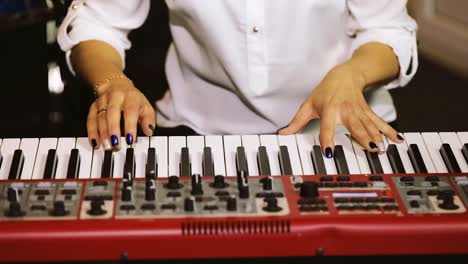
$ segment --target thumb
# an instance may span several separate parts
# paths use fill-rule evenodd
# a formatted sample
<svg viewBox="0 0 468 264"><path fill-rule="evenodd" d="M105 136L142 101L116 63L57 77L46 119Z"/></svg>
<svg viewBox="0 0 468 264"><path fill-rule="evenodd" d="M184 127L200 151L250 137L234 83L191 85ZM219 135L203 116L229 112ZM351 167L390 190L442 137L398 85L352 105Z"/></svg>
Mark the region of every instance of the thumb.
<svg viewBox="0 0 468 264"><path fill-rule="evenodd" d="M287 135L294 134L298 132L305 127L310 120L314 119L319 118L318 114L316 112L313 107L312 103L308 102L303 104L287 127L284 128L279 130L278 133L280 135Z"/></svg>

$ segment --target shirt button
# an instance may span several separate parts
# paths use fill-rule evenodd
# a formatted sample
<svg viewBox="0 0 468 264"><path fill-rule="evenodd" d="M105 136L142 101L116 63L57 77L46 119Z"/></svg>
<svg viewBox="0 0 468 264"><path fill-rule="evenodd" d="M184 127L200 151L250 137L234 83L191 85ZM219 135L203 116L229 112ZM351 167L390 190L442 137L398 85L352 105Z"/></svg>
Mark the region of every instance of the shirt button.
<svg viewBox="0 0 468 264"><path fill-rule="evenodd" d="M71 6L72 10L76 10L78 7L78 5L76 4L74 4Z"/></svg>
<svg viewBox="0 0 468 264"><path fill-rule="evenodd" d="M252 30L254 33L258 33L259 32L259 28L256 26L254 26Z"/></svg>

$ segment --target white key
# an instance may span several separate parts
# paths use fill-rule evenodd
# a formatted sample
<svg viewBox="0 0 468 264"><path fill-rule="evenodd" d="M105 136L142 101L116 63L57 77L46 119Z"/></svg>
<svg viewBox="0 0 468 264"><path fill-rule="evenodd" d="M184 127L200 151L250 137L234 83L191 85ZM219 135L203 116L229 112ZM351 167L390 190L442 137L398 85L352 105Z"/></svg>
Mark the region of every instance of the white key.
<svg viewBox="0 0 468 264"><path fill-rule="evenodd" d="M279 150L278 139L276 135L260 135L260 142L261 146L265 146L268 155L270 166L270 168L272 176L278 175L277 176L281 175L281 171L279 163Z"/></svg>
<svg viewBox="0 0 468 264"><path fill-rule="evenodd" d="M156 152L156 159L157 165L158 177L167 178L168 176L168 137L156 136L158 137L153 137L151 138L150 147L155 148Z"/></svg>
<svg viewBox="0 0 468 264"><path fill-rule="evenodd" d="M118 152L114 152L114 169L113 178L122 178L123 176L123 171L125 162L127 145L126 142L125 137L121 137L120 142L119 141L121 148Z"/></svg>
<svg viewBox="0 0 468 264"><path fill-rule="evenodd" d="M408 155L408 145L407 147L406 143L391 143L391 140L387 138L386 137L387 146L386 144L386 149L388 148L388 144L395 144L396 146L401 159L406 173L414 173L414 169L413 169L411 161Z"/></svg>
<svg viewBox="0 0 468 264"><path fill-rule="evenodd" d="M447 173L448 171L446 166L442 158L440 153L440 149L442 145L442 142L440 137L438 133L421 133L422 136L427 149L435 168L438 173Z"/></svg>
<svg viewBox="0 0 468 264"><path fill-rule="evenodd" d="M315 175L315 171L312 163L311 154L313 147L315 144L314 138L312 134L298 134L297 133L296 138L298 149L299 154L304 175Z"/></svg>
<svg viewBox="0 0 468 264"><path fill-rule="evenodd" d="M243 136L242 137L242 146L244 147L248 164L249 174L251 176L255 176L259 175L259 173L257 161L258 148L260 144L259 138L258 135L245 135Z"/></svg>
<svg viewBox="0 0 468 264"><path fill-rule="evenodd" d="M386 152L382 153L379 153L378 155L383 171L385 174L389 174L393 173L393 169L392 168ZM388 142L386 138L387 137L383 137L385 148L386 150L388 146Z"/></svg>
<svg viewBox="0 0 468 264"><path fill-rule="evenodd" d="M296 137L293 135L289 135L285 136L281 135L279 136L278 137L278 142L279 146L287 146L291 163L292 170L294 175L302 175L303 171L298 151L298 146L296 141Z"/></svg>
<svg viewBox="0 0 468 264"><path fill-rule="evenodd" d="M223 137L224 145L225 163L226 167L226 176L237 176L236 161L236 157L237 147L242 146L241 140L241 136L230 135L229 136L225 136Z"/></svg>
<svg viewBox="0 0 468 264"><path fill-rule="evenodd" d="M353 149L359 169L362 174L370 174L371 172L367 158L364 151L365 150L358 142L353 139L351 139L353 147Z"/></svg>
<svg viewBox="0 0 468 264"><path fill-rule="evenodd" d="M204 137L202 136L188 136L187 139L187 146L189 150L191 169L192 174L198 174L203 175L202 163L203 159L203 152L205 145Z"/></svg>
<svg viewBox="0 0 468 264"><path fill-rule="evenodd" d="M32 179L43 179L44 171L47 159L48 151L51 149L56 149L57 145L57 138L41 138L39 142L39 144L34 167Z"/></svg>
<svg viewBox="0 0 468 264"><path fill-rule="evenodd" d="M78 178L81 179L86 179L90 178L93 159L93 150L90 144L89 143L88 138L81 137L76 139L76 148L78 149L80 157L80 166ZM101 151L102 153L102 147L100 147L100 149L95 152ZM101 163L99 164L102 164L102 159L101 157Z"/></svg>
<svg viewBox="0 0 468 264"><path fill-rule="evenodd" d="M146 174L146 169L147 153L149 146L149 138L147 137L138 137L137 141L134 145L134 151L136 167L135 170L135 178L145 178Z"/></svg>
<svg viewBox="0 0 468 264"><path fill-rule="evenodd" d="M428 172L431 173L435 173L437 172L432 162L432 160L430 156L424 143L424 141L420 133L404 133L404 135L405 141L408 147L412 144L417 144L424 162Z"/></svg>
<svg viewBox="0 0 468 264"><path fill-rule="evenodd" d="M328 175L333 175L337 174L337 170L333 158L327 158L322 151L323 160L325 165L326 171ZM317 145L321 145L318 143L320 142L318 134L314 134L314 138Z"/></svg>
<svg viewBox="0 0 468 264"><path fill-rule="evenodd" d="M20 178L23 180L30 180L32 177L38 146L39 142L39 138L24 138L23 140L22 138L20 145L20 149L22 149L24 157L24 163L22 173Z"/></svg>
<svg viewBox="0 0 468 264"><path fill-rule="evenodd" d="M56 175L55 179L65 179L67 175L68 166L71 152L71 150L75 148L76 143L76 139L74 138L60 138L58 139L57 148L57 153L58 159Z"/></svg>
<svg viewBox="0 0 468 264"><path fill-rule="evenodd" d="M169 162L169 176L173 176L174 175L179 176L180 174L180 167L179 169L180 163L181 149L186 146L186 137L180 136L175 136L173 137L169 137L169 154L168 158Z"/></svg>
<svg viewBox="0 0 468 264"><path fill-rule="evenodd" d="M439 133L443 143L447 143L450 144L452 150L459 166L462 172L468 172L468 165L462 154L462 148L463 146L456 133L452 132L442 132L444 133Z"/></svg>
<svg viewBox="0 0 468 264"><path fill-rule="evenodd" d="M8 180L8 178L14 153L16 149L18 149L20 145L20 139L14 139L8 138L10 139L4 139L2 143L0 151L1 151L3 159L0 170L0 180Z"/></svg>
<svg viewBox="0 0 468 264"><path fill-rule="evenodd" d="M335 145L342 145L348 167L350 174L361 174L360 169L353 149L352 144L348 136L344 134L336 134L334 140L335 138Z"/></svg>
<svg viewBox="0 0 468 264"><path fill-rule="evenodd" d="M467 143L468 143L468 132L459 132L457 133L460 143L463 145Z"/></svg>
<svg viewBox="0 0 468 264"><path fill-rule="evenodd" d="M224 155L224 151L223 140L222 136L206 136L205 139L205 144L206 146L211 148L212 156L213 158L215 175L222 175L226 176L225 164Z"/></svg>

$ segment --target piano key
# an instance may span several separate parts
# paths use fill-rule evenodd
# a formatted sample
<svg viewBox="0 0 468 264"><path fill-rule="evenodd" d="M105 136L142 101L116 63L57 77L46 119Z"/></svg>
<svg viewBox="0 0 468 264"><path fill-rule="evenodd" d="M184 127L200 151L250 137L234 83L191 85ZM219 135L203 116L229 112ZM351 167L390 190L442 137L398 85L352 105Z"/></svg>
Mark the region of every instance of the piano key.
<svg viewBox="0 0 468 264"><path fill-rule="evenodd" d="M463 145L462 152L464 157L467 163L468 163L468 143L466 143Z"/></svg>
<svg viewBox="0 0 468 264"><path fill-rule="evenodd" d="M279 149L278 140L276 135L260 135L260 145L265 146L267 150L267 152L269 159L271 173L273 176L276 175L281 175L281 171L280 168L278 155L279 153Z"/></svg>
<svg viewBox="0 0 468 264"><path fill-rule="evenodd" d="M378 153L378 156L384 173L389 174L393 173L393 170L391 166L390 162L386 153ZM386 137L383 137L384 143L385 148L388 147L388 143Z"/></svg>
<svg viewBox="0 0 468 264"><path fill-rule="evenodd" d="M312 163L311 155L313 147L315 143L313 135L309 134L297 134L296 137L297 145L304 176L305 175L311 175L315 174L314 167Z"/></svg>
<svg viewBox="0 0 468 264"><path fill-rule="evenodd" d="M260 143L258 135L245 135L241 137L242 142L242 146L244 147L248 165L249 172L248 174L253 176L254 175L259 175L259 169L257 165L258 148L260 145Z"/></svg>
<svg viewBox="0 0 468 264"><path fill-rule="evenodd" d="M413 169L411 161L408 154L408 147L406 143L401 143L399 144L395 144L404 167L406 173L414 173L414 169ZM391 140L387 138L386 137L387 142L391 142ZM385 147L388 148L388 145Z"/></svg>
<svg viewBox="0 0 468 264"><path fill-rule="evenodd" d="M169 176L179 176L179 172L181 159L181 152L182 148L186 147L186 138L182 136L172 136L174 137L169 137L169 143L168 150L169 148L168 156L168 160L169 164L168 169ZM160 164L159 162L158 160L158 164Z"/></svg>
<svg viewBox="0 0 468 264"><path fill-rule="evenodd" d="M3 158L1 151L0 152L0 169L2 164ZM0 139L0 149L1 147L2 139Z"/></svg>
<svg viewBox="0 0 468 264"><path fill-rule="evenodd" d="M327 174L326 165L325 167L324 158L320 145L314 145L312 150L310 154L311 159L313 164L314 172L315 175L323 175Z"/></svg>
<svg viewBox="0 0 468 264"><path fill-rule="evenodd" d="M211 150L214 166L214 171L215 175L221 175L226 176L225 162L224 155L223 137L221 136L206 136L205 139L205 146L211 148Z"/></svg>
<svg viewBox="0 0 468 264"><path fill-rule="evenodd" d="M93 150L91 168L91 173L90 177L93 178L101 178L103 174L102 172L104 161L105 151L101 146L101 148ZM113 177L113 173L112 175L107 174L111 172L107 171L106 176L110 178Z"/></svg>
<svg viewBox="0 0 468 264"><path fill-rule="evenodd" d="M336 167L338 174L350 174L347 163L344 151L342 145L335 145L335 149L333 157L335 162Z"/></svg>
<svg viewBox="0 0 468 264"><path fill-rule="evenodd" d="M67 175L68 166L70 158L71 150L75 148L76 143L76 139L74 138L60 138L58 139L57 148L57 155L58 159L57 168L56 179L64 179L68 176Z"/></svg>
<svg viewBox="0 0 468 264"><path fill-rule="evenodd" d="M281 175L293 175L293 170L291 164L291 160L289 154L288 147L283 145L281 145L279 151L279 158L281 173Z"/></svg>
<svg viewBox="0 0 468 264"><path fill-rule="evenodd" d="M420 133L404 133L404 136L406 144L407 144L409 148L411 144L416 144L417 146L424 165L429 173L435 173L437 172L435 168L431 158L428 152L423 139ZM413 166L414 166L414 160L411 160ZM410 154L410 147L408 150L408 154ZM413 167L415 171L417 173L416 168Z"/></svg>
<svg viewBox="0 0 468 264"><path fill-rule="evenodd" d="M81 138L77 138L76 145L76 149L79 151L80 155L80 165L78 177L80 179L86 179L91 177L91 171L93 164L93 149L89 143L88 139L83 137L79 137ZM99 163L101 167L102 165L102 158L100 162ZM102 148L100 148L101 153L102 152ZM97 173L98 177L101 175Z"/></svg>
<svg viewBox="0 0 468 264"><path fill-rule="evenodd" d="M156 157L157 169L158 170L157 175L159 177L167 178L170 174L169 173L169 168L168 163L169 165L168 141L168 137L156 136L158 137L152 137L150 143L150 147L155 148L156 153Z"/></svg>
<svg viewBox="0 0 468 264"><path fill-rule="evenodd" d="M187 139L187 145L190 154L191 174L198 174L203 175L203 169L202 165L203 161L203 153L205 145L205 141L203 136L188 136Z"/></svg>
<svg viewBox="0 0 468 264"><path fill-rule="evenodd" d="M452 150L451 145L447 143L443 143L440 149L440 153L447 168L448 172L453 173L461 173L462 171L460 168Z"/></svg>
<svg viewBox="0 0 468 264"><path fill-rule="evenodd" d="M70 155L69 162L68 162L66 178L69 179L78 179L79 175L81 160L79 151L80 150L75 148L71 150Z"/></svg>
<svg viewBox="0 0 468 264"><path fill-rule="evenodd" d="M354 153L353 147L350 139L347 135L343 134L339 134L335 135L335 144L337 145L341 145L344 156L349 172L345 174L357 174L361 173L359 167L356 157Z"/></svg>
<svg viewBox="0 0 468 264"><path fill-rule="evenodd" d="M366 156L367 161L370 169L371 173L376 174L380 174L384 173L378 154L379 153L374 152L370 152L366 150L364 152Z"/></svg>
<svg viewBox="0 0 468 264"><path fill-rule="evenodd" d="M132 148L127 148L126 150L125 161L124 166L123 173L122 177L128 180L133 180L135 177L136 166L135 163L135 156L134 149Z"/></svg>
<svg viewBox="0 0 468 264"><path fill-rule="evenodd" d="M183 147L181 150L180 162L179 169L180 167L179 176L191 176L192 174L191 169L191 165L189 149L187 147Z"/></svg>
<svg viewBox="0 0 468 264"><path fill-rule="evenodd" d="M145 174L145 178L148 180L149 179L156 179L158 176L158 166L156 162L157 159L156 154L156 149L152 147L151 146L148 150L146 162Z"/></svg>
<svg viewBox="0 0 468 264"><path fill-rule="evenodd" d="M462 148L463 146L461 142L456 133L452 132L441 132L439 134L443 143L447 143L450 145L453 152L455 158L462 172L468 172L468 163L464 158L462 152Z"/></svg>
<svg viewBox="0 0 468 264"><path fill-rule="evenodd" d="M8 179L11 180L19 180L21 176L22 171L24 164L24 155L22 150L21 149L17 149L14 153L11 166L10 169Z"/></svg>
<svg viewBox="0 0 468 264"><path fill-rule="evenodd" d="M58 159L57 150L55 149L49 149L48 151L45 165L42 179L55 179L57 168Z"/></svg>
<svg viewBox="0 0 468 264"><path fill-rule="evenodd" d="M332 175L337 174L336 165L335 167L334 159L332 158L328 158L323 154L323 150L322 152L322 156L325 166L325 167L327 174ZM320 142L318 134L314 134L314 138L316 143Z"/></svg>
<svg viewBox="0 0 468 264"><path fill-rule="evenodd" d="M149 143L149 138L147 137L138 137L136 143L133 145L135 161L135 178L145 178L146 172L147 157L148 153Z"/></svg>
<svg viewBox="0 0 468 264"><path fill-rule="evenodd" d="M448 171L446 166L443 160L441 155L440 150L442 143L441 139L438 133L421 133L421 135L424 141L427 150L430 156L435 168L437 172L442 173L447 173Z"/></svg>
<svg viewBox="0 0 468 264"><path fill-rule="evenodd" d="M287 147L291 165L293 175L303 175L303 171L298 151L298 147L296 139L296 136L292 135L279 135L278 138L278 144L281 146L285 146Z"/></svg>
<svg viewBox="0 0 468 264"><path fill-rule="evenodd" d="M215 176L214 165L212 154L211 147L205 147L203 150L203 154L202 171L203 169L202 175L207 176Z"/></svg>
<svg viewBox="0 0 468 264"><path fill-rule="evenodd" d="M30 180L32 177L38 146L39 142L39 138L23 138L25 139L21 139L20 147L19 148L23 151L24 159L24 163L22 172L21 177L22 180Z"/></svg>
<svg viewBox="0 0 468 264"><path fill-rule="evenodd" d="M39 142L33 173L32 179L43 179L44 174L49 150L53 149L55 150L57 146L57 138L41 138Z"/></svg>
<svg viewBox="0 0 468 264"><path fill-rule="evenodd" d="M236 157L237 147L242 146L241 140L241 136L231 135L229 136L223 136L224 146L225 163L226 167L226 176L237 176L236 159Z"/></svg>
<svg viewBox="0 0 468 264"><path fill-rule="evenodd" d="M387 148L386 146L387 151L386 151L388 159L389 159L390 163L391 166L394 173L398 173L405 174L406 172L401 158L397 147L395 144L390 144Z"/></svg>
<svg viewBox="0 0 468 264"><path fill-rule="evenodd" d="M464 158L467 163L468 163L468 132L458 132L457 135L460 142L462 146L462 151L461 149Z"/></svg>
<svg viewBox="0 0 468 264"><path fill-rule="evenodd" d="M248 172L249 172L247 160L244 147L240 146L241 147L237 147L236 154L236 175L239 176L243 175L245 176L249 176Z"/></svg>
<svg viewBox="0 0 468 264"><path fill-rule="evenodd" d="M104 153L103 162L101 168L101 178L105 179L106 178L113 178L114 174L115 164L114 156L114 152L111 150L105 150Z"/></svg>
<svg viewBox="0 0 468 264"><path fill-rule="evenodd" d="M362 174L369 174L371 173L371 169L370 169L367 157L367 154L365 153L365 149L363 149L361 145L353 139L352 138L352 143L354 152L359 169Z"/></svg>
<svg viewBox="0 0 468 264"><path fill-rule="evenodd" d="M414 169L416 173L428 173L424 160L422 156L419 148L417 144L410 144L409 147L408 152Z"/></svg>
<svg viewBox="0 0 468 264"><path fill-rule="evenodd" d="M119 142L121 147L119 151L114 151L114 173L113 178L122 178L124 174L124 168L126 156L126 150L129 146L127 145L125 137L121 137L120 142Z"/></svg>
<svg viewBox="0 0 468 264"><path fill-rule="evenodd" d="M268 155L265 146L259 146L258 148L257 159L259 171L259 175L264 176L271 176L271 172L270 168Z"/></svg>
<svg viewBox="0 0 468 264"><path fill-rule="evenodd" d="M3 139L0 151L2 154L2 163L0 169L0 181L3 180L7 180L9 175L8 176L12 162L15 150L19 148L20 143L20 139L15 139L9 138L7 139Z"/></svg>

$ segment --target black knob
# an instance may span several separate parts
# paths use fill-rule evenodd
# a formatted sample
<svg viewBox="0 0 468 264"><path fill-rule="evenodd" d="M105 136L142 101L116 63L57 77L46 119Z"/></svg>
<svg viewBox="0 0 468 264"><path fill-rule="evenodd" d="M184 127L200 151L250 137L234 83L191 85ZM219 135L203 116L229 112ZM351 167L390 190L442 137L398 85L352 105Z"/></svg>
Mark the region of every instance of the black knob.
<svg viewBox="0 0 468 264"><path fill-rule="evenodd" d="M273 182L271 178L269 177L265 178L262 181L263 186L263 190L272 190L272 182Z"/></svg>
<svg viewBox="0 0 468 264"><path fill-rule="evenodd" d="M5 216L10 217L20 217L25 215L25 212L21 210L21 205L17 202L11 202L8 209L7 211L6 209Z"/></svg>
<svg viewBox="0 0 468 264"><path fill-rule="evenodd" d="M88 214L94 216L98 216L103 215L107 213L108 212L101 207L104 205L104 201L101 199L92 199L90 205L91 209L87 211Z"/></svg>
<svg viewBox="0 0 468 264"><path fill-rule="evenodd" d="M191 194L194 195L202 195L203 193L203 189L201 180L201 176L199 174L195 174L193 175L192 176L192 187Z"/></svg>
<svg viewBox="0 0 468 264"><path fill-rule="evenodd" d="M454 199L453 195L442 195L440 198L442 199L442 203L438 206L442 209L449 210L456 210L460 207L454 203Z"/></svg>
<svg viewBox="0 0 468 264"><path fill-rule="evenodd" d="M128 186L122 189L121 200L124 201L131 201L132 197L132 187L130 186Z"/></svg>
<svg viewBox="0 0 468 264"><path fill-rule="evenodd" d="M179 177L175 176L172 176L168 177L168 183L164 186L167 188L173 190L178 189L182 187L182 184L179 183Z"/></svg>
<svg viewBox="0 0 468 264"><path fill-rule="evenodd" d="M189 212L193 212L194 210L194 199L192 198L185 198L184 203L184 211Z"/></svg>
<svg viewBox="0 0 468 264"><path fill-rule="evenodd" d="M237 209L237 200L236 198L231 196L232 197L229 197L226 201L226 207L227 211L236 211Z"/></svg>
<svg viewBox="0 0 468 264"><path fill-rule="evenodd" d="M17 189L15 188L9 187L7 191L7 200L10 202L17 202L18 200L18 194L19 194Z"/></svg>
<svg viewBox="0 0 468 264"><path fill-rule="evenodd" d="M267 203L266 207L263 208L264 211L271 212L278 212L282 210L282 208L278 206L278 199L274 197L268 197L263 200Z"/></svg>
<svg viewBox="0 0 468 264"><path fill-rule="evenodd" d="M319 194L318 185L316 182L312 182L308 181L309 182L303 182L300 187L300 196L304 198L314 198L319 197Z"/></svg>
<svg viewBox="0 0 468 264"><path fill-rule="evenodd" d="M54 202L53 210L50 213L50 215L55 216L64 216L69 214L69 211L65 210L65 205L64 201L58 201Z"/></svg>
<svg viewBox="0 0 468 264"><path fill-rule="evenodd" d="M154 201L155 199L155 194L156 190L155 185L155 181L153 180L147 180L145 184L145 200L148 201Z"/></svg>
<svg viewBox="0 0 468 264"><path fill-rule="evenodd" d="M225 177L222 175L216 175L214 178L214 182L210 185L214 188L220 189L225 188L229 185L226 183L225 182Z"/></svg>
<svg viewBox="0 0 468 264"><path fill-rule="evenodd" d="M133 181L125 179L123 179L122 186L124 190L125 188L130 186L131 188L133 185Z"/></svg>
<svg viewBox="0 0 468 264"><path fill-rule="evenodd" d="M247 185L239 185L239 198L244 199L248 199L250 195L249 188L249 186Z"/></svg>

